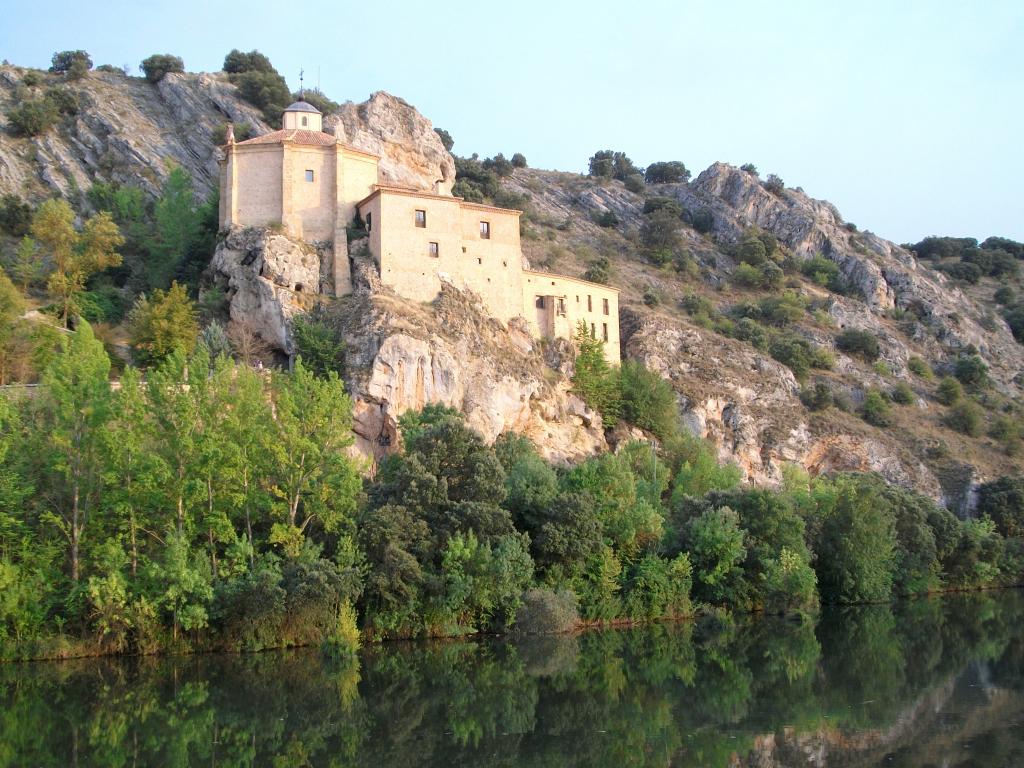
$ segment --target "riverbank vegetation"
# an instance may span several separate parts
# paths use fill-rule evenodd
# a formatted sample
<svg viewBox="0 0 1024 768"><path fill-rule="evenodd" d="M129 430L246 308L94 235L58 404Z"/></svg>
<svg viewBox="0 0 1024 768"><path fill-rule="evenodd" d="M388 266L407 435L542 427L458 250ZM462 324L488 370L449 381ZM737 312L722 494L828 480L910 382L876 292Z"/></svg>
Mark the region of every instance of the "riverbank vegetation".
<svg viewBox="0 0 1024 768"><path fill-rule="evenodd" d="M978 518L962 521L922 496L887 485L876 476L849 474L811 480L798 469L787 470L785 486L777 491L740 486L738 468L719 465L708 445L666 426L660 443L633 442L572 467L552 467L525 438L505 434L491 447L452 410L434 405L401 417L402 449L384 460L374 478L366 480L351 453L351 403L334 371L318 376L297 362L293 372L264 373L213 354L202 339L189 356L178 348L142 377L130 367L111 388L109 357L83 320L44 368L39 387L27 395L0 397L0 644L6 657L260 648L328 643L336 650L366 640L513 631L546 632L586 624L660 620L719 610L812 613L820 603L874 602L942 589L970 589L1018 583L1024 570L1024 479L1006 478L982 487ZM645 402L627 393L626 406L645 411Z"/></svg>

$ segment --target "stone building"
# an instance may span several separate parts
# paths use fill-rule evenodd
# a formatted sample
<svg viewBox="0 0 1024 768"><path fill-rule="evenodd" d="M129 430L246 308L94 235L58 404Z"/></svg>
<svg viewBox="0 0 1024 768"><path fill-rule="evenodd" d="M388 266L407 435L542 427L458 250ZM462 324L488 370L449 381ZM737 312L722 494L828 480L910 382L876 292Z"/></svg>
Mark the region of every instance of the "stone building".
<svg viewBox="0 0 1024 768"><path fill-rule="evenodd" d="M437 297L443 280L479 294L492 315L505 322L521 315L537 338L571 337L578 322L584 322L592 335L604 341L608 360L619 362L618 290L608 286L525 268L520 243L519 211L477 204L440 192L378 183L378 157L346 144L339 136L323 132L322 113L303 100L285 109L281 130L237 143L229 130L221 164L220 227L279 227L289 236L331 248L334 292L339 296L352 291L346 229L359 215L367 229L370 252L379 269L381 281L406 298L427 302Z"/></svg>

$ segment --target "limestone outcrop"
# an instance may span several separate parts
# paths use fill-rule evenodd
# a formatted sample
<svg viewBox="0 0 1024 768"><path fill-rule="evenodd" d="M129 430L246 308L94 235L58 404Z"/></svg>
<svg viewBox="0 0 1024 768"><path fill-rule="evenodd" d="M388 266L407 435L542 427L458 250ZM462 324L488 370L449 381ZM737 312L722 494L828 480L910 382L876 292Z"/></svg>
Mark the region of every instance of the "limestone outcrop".
<svg viewBox="0 0 1024 768"><path fill-rule="evenodd" d="M455 162L442 144L431 123L413 107L403 100L380 90L372 95L367 101L360 104L349 102L342 105L338 111L325 119L325 131L336 130L340 138L358 148L381 156L379 167L383 181L387 183L424 190L434 190L441 194L450 194L455 180Z"/></svg>
<svg viewBox="0 0 1024 768"><path fill-rule="evenodd" d="M434 304L426 306L397 297L387 289L362 284L354 294L339 301L330 312L346 340L346 380L353 395L355 431L360 453L378 459L398 444L397 420L404 412L420 408L429 403L439 403L461 410L470 425L491 442L504 432L522 433L535 442L543 456L558 463L574 461L607 449L600 417L570 392L569 378L546 367L541 347L530 336L523 322L505 325L487 315L477 297L447 284Z"/></svg>
<svg viewBox="0 0 1024 768"><path fill-rule="evenodd" d="M330 257L330 250L323 255L311 246L265 229L253 228L231 228L219 243L211 262L210 275L213 285L207 290L223 292L232 320L247 325L265 341L287 356L293 353L290 319L297 313L306 311L321 291L322 260Z"/></svg>
<svg viewBox="0 0 1024 768"><path fill-rule="evenodd" d="M684 422L692 432L709 440L717 449L720 460L738 464L747 482L772 486L780 484L785 464L802 465L812 476L843 471L875 471L894 484L916 489L937 499L944 497L938 481L921 462L902 455L897 446L852 420L847 424L848 432L833 425L826 429L814 422L799 400L800 387L789 369L742 343L706 331L652 315L631 317L631 334L624 347L626 357L639 361L668 380L676 391Z"/></svg>

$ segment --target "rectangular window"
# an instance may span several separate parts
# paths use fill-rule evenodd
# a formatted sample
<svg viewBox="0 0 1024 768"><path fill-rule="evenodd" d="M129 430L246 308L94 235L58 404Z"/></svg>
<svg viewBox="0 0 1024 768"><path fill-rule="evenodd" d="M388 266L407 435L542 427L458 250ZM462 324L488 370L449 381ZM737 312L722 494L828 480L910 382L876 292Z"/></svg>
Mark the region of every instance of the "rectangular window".
<svg viewBox="0 0 1024 768"><path fill-rule="evenodd" d="M485 221L480 221L480 235L481 239L490 239L490 226L489 222Z"/></svg>
<svg viewBox="0 0 1024 768"><path fill-rule="evenodd" d="M588 312L592 312L592 296L588 294L587 299L587 310Z"/></svg>
<svg viewBox="0 0 1024 768"><path fill-rule="evenodd" d="M372 213L368 212L366 215L366 221L365 219L366 226L366 230L369 232L372 228Z"/></svg>
<svg viewBox="0 0 1024 768"><path fill-rule="evenodd" d="M545 305L544 296L537 296L535 304L537 309L544 309Z"/></svg>
<svg viewBox="0 0 1024 768"><path fill-rule="evenodd" d="M595 323L592 322L591 325L590 332L591 338L595 338L596 340L596 330Z"/></svg>
<svg viewBox="0 0 1024 768"><path fill-rule="evenodd" d="M301 123L304 128L308 125L308 118L304 116L301 119Z"/></svg>
<svg viewBox="0 0 1024 768"><path fill-rule="evenodd" d="M437 242L430 242L428 245L428 255L432 257L439 257L439 246Z"/></svg>
<svg viewBox="0 0 1024 768"><path fill-rule="evenodd" d="M305 182L314 182L314 171L309 169L305 170Z"/></svg>
<svg viewBox="0 0 1024 768"><path fill-rule="evenodd" d="M601 301L603 301L603 315L610 315L609 308L609 299L605 298Z"/></svg>
<svg viewBox="0 0 1024 768"><path fill-rule="evenodd" d="M415 226L418 228L426 228L426 210L415 210Z"/></svg>
<svg viewBox="0 0 1024 768"><path fill-rule="evenodd" d="M559 316L566 316L565 299L561 297L557 299L557 312Z"/></svg>
<svg viewBox="0 0 1024 768"><path fill-rule="evenodd" d="M602 323L602 340L607 343L608 340L608 327L607 323Z"/></svg>

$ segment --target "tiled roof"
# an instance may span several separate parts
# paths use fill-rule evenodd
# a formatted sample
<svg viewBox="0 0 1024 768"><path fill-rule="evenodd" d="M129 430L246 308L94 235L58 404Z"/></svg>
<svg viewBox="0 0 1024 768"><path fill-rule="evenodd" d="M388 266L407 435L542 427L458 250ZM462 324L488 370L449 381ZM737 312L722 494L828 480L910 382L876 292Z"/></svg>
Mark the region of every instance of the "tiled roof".
<svg viewBox="0 0 1024 768"><path fill-rule="evenodd" d="M298 144L317 146L334 146L337 141L335 137L324 132L296 129L289 129L276 131L237 143L239 146L273 144L289 141Z"/></svg>

